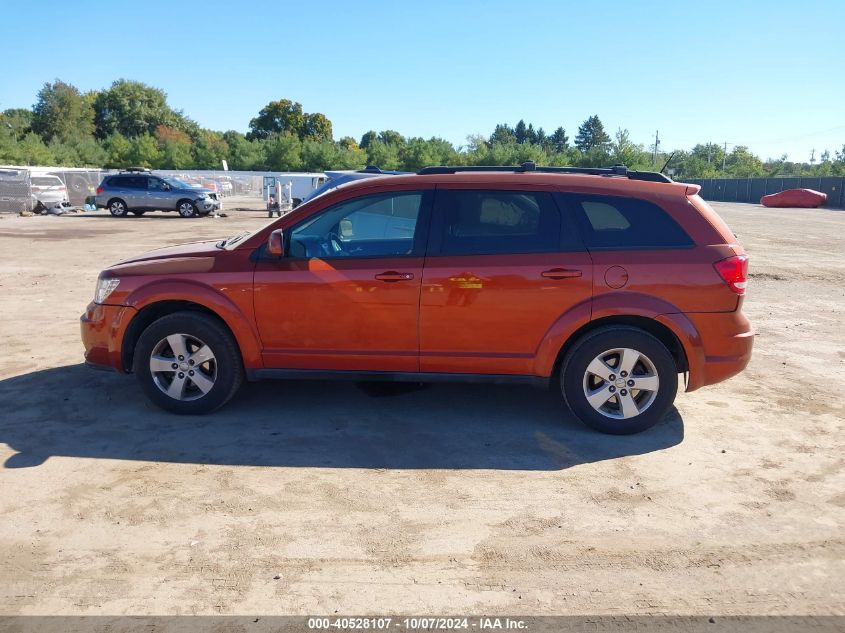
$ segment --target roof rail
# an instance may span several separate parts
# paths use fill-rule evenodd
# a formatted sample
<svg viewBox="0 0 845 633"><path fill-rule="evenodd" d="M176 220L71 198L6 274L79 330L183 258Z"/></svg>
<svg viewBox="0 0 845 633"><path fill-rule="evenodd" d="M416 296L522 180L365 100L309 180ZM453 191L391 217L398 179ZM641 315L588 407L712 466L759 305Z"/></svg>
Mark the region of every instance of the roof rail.
<svg viewBox="0 0 845 633"><path fill-rule="evenodd" d="M128 167L124 169L123 168L122 172L127 173L148 173L152 170L142 167Z"/></svg>
<svg viewBox="0 0 845 633"><path fill-rule="evenodd" d="M612 177L626 177L632 180L637 180L669 183L674 181L659 172L639 171L633 171L622 165L614 165L610 167L597 168L587 167L554 167L538 166L532 161L527 161L518 166L442 166L426 167L418 171L417 175L446 174L452 174L460 172L503 172L522 173L529 172L552 173L562 173L605 176Z"/></svg>

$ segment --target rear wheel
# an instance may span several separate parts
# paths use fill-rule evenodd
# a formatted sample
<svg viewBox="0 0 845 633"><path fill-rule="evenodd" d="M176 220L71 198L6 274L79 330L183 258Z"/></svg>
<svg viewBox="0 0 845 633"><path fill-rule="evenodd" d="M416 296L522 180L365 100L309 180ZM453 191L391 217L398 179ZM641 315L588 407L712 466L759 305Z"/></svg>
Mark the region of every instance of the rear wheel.
<svg viewBox="0 0 845 633"><path fill-rule="evenodd" d="M219 321L208 315L192 312L178 312L163 317L154 322L141 334L135 349L133 368L141 387L149 398L158 406L169 411L182 414L199 414L215 410L232 398L242 383L244 374L240 355L234 338Z"/></svg>
<svg viewBox="0 0 845 633"><path fill-rule="evenodd" d="M128 210L124 201L120 199L114 199L109 202L108 207L110 212L112 216L117 217L126 217Z"/></svg>
<svg viewBox="0 0 845 633"><path fill-rule="evenodd" d="M189 218L197 216L198 212L197 208L192 201L187 200L183 200L178 203L177 210L182 217Z"/></svg>
<svg viewBox="0 0 845 633"><path fill-rule="evenodd" d="M602 432L614 434L633 434L649 428L661 420L673 403L677 390L677 378L678 370L670 353L658 339L644 331L633 327L612 326L592 332L576 342L564 359L561 374L561 388L567 403L574 414L588 426Z"/></svg>

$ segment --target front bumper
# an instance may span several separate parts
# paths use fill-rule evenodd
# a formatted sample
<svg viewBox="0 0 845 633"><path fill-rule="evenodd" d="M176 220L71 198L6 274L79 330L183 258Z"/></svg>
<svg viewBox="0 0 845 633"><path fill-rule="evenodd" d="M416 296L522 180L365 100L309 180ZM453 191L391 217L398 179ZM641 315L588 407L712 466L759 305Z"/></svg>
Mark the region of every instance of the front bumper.
<svg viewBox="0 0 845 633"><path fill-rule="evenodd" d="M207 198L201 198L194 201L195 204L200 213L205 214L215 211L219 211L222 207L222 203L219 199Z"/></svg>
<svg viewBox="0 0 845 633"><path fill-rule="evenodd" d="M91 302L80 319L81 337L85 351L84 355L86 364L103 368L108 368L120 372L124 371L121 352L123 336L136 310L127 306L104 305Z"/></svg>

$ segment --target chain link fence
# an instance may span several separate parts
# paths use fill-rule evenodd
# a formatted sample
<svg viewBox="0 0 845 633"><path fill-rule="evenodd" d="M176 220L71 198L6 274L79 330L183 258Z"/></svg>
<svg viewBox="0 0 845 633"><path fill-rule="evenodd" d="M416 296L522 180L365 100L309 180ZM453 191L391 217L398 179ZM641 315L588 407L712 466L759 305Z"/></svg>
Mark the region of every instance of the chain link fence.
<svg viewBox="0 0 845 633"><path fill-rule="evenodd" d="M284 185L290 183L289 190L293 198L301 199L326 180L325 173L303 173L203 170L151 170L156 174L175 177L191 185L212 190L221 198L232 196L252 197L267 202L275 187L277 181ZM86 169L82 168L0 166L0 212L16 213L33 210L37 203L37 195L33 193L31 178L44 175L58 176L64 184L70 204L79 207L83 206L89 196L95 195L97 188L107 174L117 173L121 170Z"/></svg>

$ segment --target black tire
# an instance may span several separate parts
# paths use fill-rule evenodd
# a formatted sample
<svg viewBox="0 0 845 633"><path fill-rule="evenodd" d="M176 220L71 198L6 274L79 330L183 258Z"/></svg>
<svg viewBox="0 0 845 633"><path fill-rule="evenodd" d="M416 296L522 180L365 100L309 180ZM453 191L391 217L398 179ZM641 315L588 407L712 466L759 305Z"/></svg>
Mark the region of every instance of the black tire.
<svg viewBox="0 0 845 633"><path fill-rule="evenodd" d="M110 199L107 205L110 213L113 217L126 217L128 212L128 208L125 202L120 198Z"/></svg>
<svg viewBox="0 0 845 633"><path fill-rule="evenodd" d="M180 414L200 414L210 412L222 406L234 396L244 379L244 371L238 345L228 329L216 318L197 312L183 311L167 315L155 321L144 330L134 349L133 370L142 389L152 402L163 409ZM195 399L176 399L163 391L170 376L175 380L177 373L187 376L188 370L200 372L200 365L186 366L191 354L181 364L178 358L173 358L175 364L179 366L177 370L153 374L150 367L151 357L155 350L158 357L174 353L168 345L168 352L162 352L160 346L171 335L184 335L207 346L214 355L213 366L210 362L202 365L206 376L212 377L212 386L204 394L189 376L184 378L184 395ZM198 345L192 350L195 354L200 349Z"/></svg>
<svg viewBox="0 0 845 633"><path fill-rule="evenodd" d="M609 326L590 333L577 341L567 353L561 366L560 379L563 396L574 415L586 425L600 432L619 435L638 433L652 427L664 417L673 403L677 392L678 369L672 356L660 340L641 329L625 326ZM591 395L606 387L610 391L626 392L625 380L637 378L633 370L619 387L615 386L622 378L613 373L614 381L604 381L586 370L592 361L603 354L625 348L631 349L646 357L644 362L641 357L636 366L638 371L644 375L651 372L644 363L649 361L659 381L655 392L630 390L630 397L645 405L640 413L627 418L609 416L622 414L622 404L617 393L598 410L591 405L585 392L588 386L595 385L595 391L590 391ZM613 359L615 355L611 354L607 358Z"/></svg>
<svg viewBox="0 0 845 633"><path fill-rule="evenodd" d="M181 217L188 218L197 217L199 212L196 206L192 201L187 199L183 199L178 202L176 208L177 211Z"/></svg>

